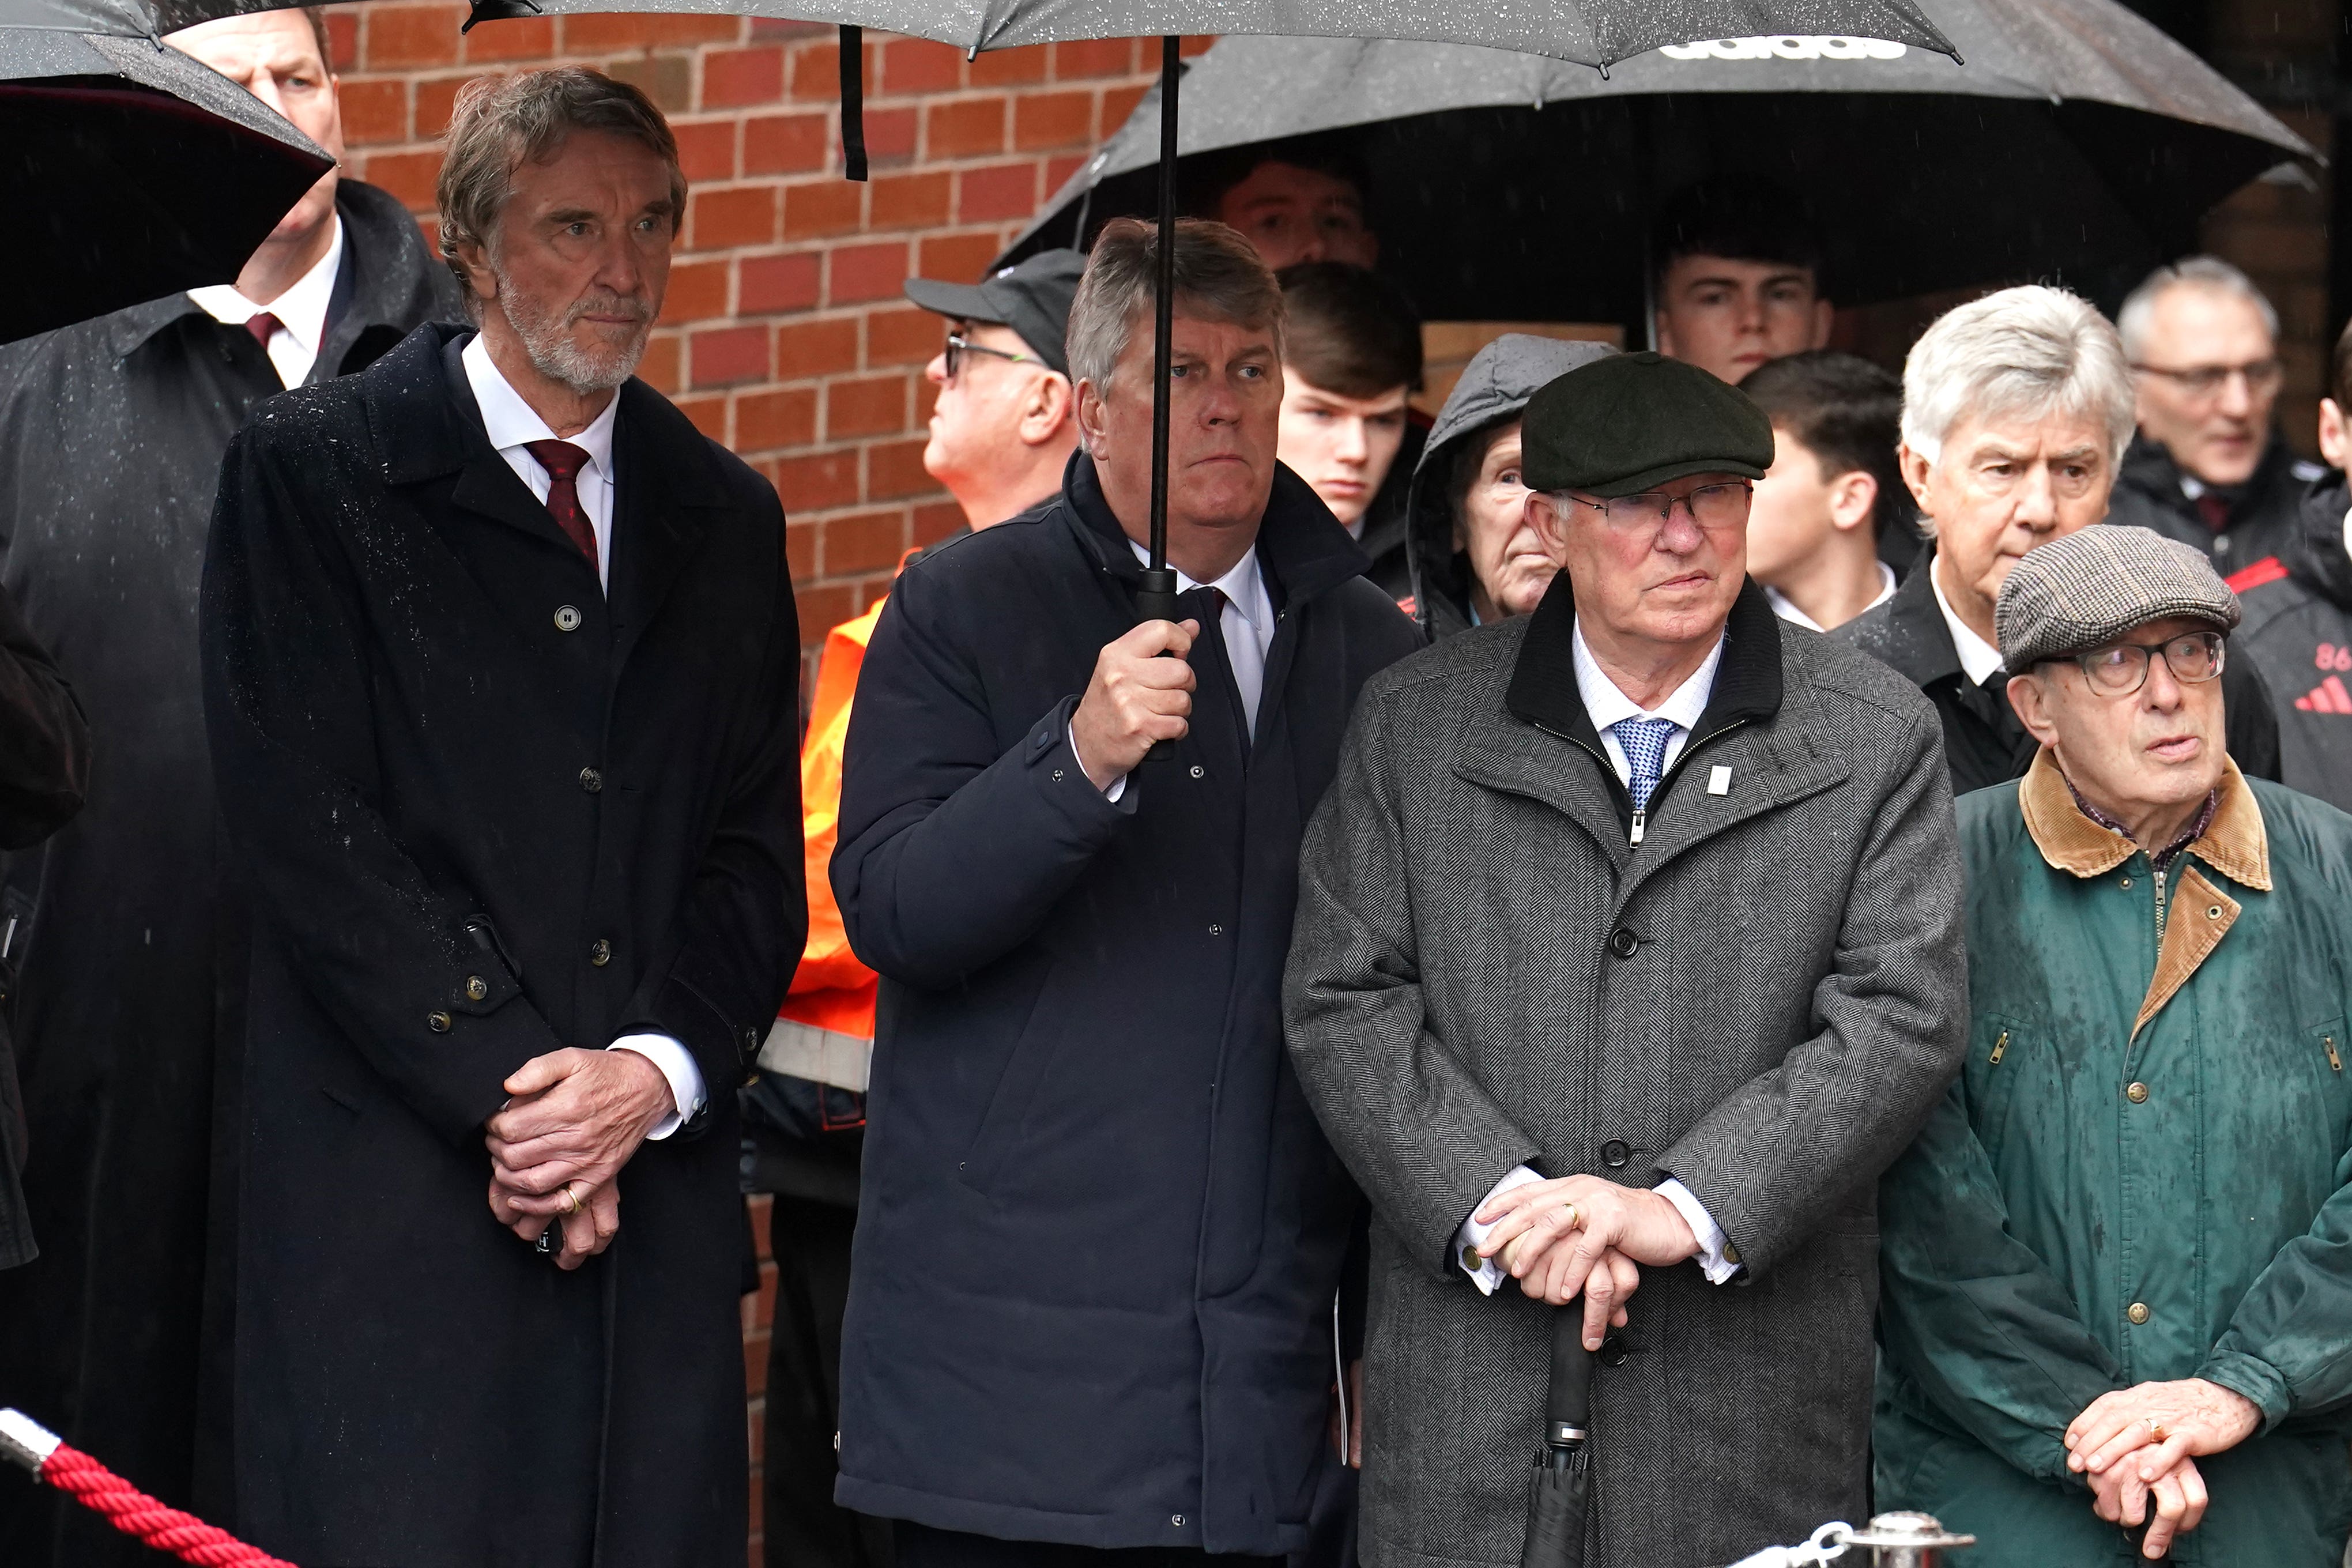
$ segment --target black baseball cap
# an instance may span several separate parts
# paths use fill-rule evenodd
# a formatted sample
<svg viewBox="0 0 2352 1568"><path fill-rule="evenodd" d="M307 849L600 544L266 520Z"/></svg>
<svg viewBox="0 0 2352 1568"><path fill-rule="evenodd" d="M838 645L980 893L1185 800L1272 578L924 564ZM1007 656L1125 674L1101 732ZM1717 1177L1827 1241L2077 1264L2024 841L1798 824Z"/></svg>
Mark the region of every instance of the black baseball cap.
<svg viewBox="0 0 2352 1568"><path fill-rule="evenodd" d="M1008 327L1016 332L1041 360L1066 377L1068 374L1066 345L1069 312L1087 260L1083 252L1066 248L1043 251L1012 267L1001 268L975 286L919 278L907 279L903 292L915 304L947 318Z"/></svg>

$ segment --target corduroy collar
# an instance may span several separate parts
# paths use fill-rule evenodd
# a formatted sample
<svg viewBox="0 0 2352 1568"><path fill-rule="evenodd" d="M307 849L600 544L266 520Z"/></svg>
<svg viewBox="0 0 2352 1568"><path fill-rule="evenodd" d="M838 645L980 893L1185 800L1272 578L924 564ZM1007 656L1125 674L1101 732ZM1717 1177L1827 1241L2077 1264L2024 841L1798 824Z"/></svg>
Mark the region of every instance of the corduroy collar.
<svg viewBox="0 0 2352 1568"><path fill-rule="evenodd" d="M2021 810L2029 832L2048 865L2084 879L2105 875L2127 861L2140 848L2129 837L2098 824L2078 808L2052 749L2041 749L2019 788ZM2209 826L2183 850L2242 886L2267 893L2273 886L2268 862L2266 832L2258 803L2233 760L2226 761L2217 801Z"/></svg>

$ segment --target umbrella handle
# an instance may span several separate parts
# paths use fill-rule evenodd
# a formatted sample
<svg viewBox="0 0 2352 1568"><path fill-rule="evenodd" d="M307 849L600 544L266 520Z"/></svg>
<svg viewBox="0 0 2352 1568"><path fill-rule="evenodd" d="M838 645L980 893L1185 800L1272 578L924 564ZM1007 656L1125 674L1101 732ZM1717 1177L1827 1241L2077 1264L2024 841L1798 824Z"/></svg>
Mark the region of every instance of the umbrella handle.
<svg viewBox="0 0 2352 1568"><path fill-rule="evenodd" d="M1585 1347L1582 1337L1583 1310L1580 1302L1556 1309L1547 1400L1545 1439L1548 1459L1557 1468L1565 1468L1561 1451L1573 1452L1590 1442L1591 1386L1594 1362L1593 1352Z"/></svg>

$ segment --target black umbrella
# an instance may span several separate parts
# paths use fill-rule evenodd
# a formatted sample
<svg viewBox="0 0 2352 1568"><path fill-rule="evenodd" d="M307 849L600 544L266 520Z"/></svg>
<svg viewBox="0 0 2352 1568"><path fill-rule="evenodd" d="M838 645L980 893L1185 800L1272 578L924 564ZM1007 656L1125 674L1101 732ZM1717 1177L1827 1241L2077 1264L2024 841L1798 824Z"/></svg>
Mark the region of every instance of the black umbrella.
<svg viewBox="0 0 2352 1568"><path fill-rule="evenodd" d="M1659 200L1703 175L1763 174L1802 195L1827 247L1826 279L1841 302L1858 303L1987 283L2140 268L2193 247L2197 219L2235 187L2311 148L2216 72L2114 0L1939 0L1935 17L1963 54L1964 67L1898 43L1837 36L1754 37L1663 47L1601 76L1528 55L1416 42L1227 37L1191 65L1181 146L1184 155L1322 131L1353 141L1372 177L1366 202L1390 270L1434 319L1644 321L1647 272L1642 241ZM1149 210L1160 164L1157 102L1150 99L1065 187L1011 253L1069 242L1110 216Z"/></svg>
<svg viewBox="0 0 2352 1568"><path fill-rule="evenodd" d="M246 90L149 34L148 16L129 0L0 0L0 201L31 231L15 243L16 283L0 295L0 342L12 341L193 287L230 282L287 211L332 163L326 154Z"/></svg>
<svg viewBox="0 0 2352 1568"><path fill-rule="evenodd" d="M1161 79L1155 103L1166 103L1171 148L1178 123L1178 34L1204 32L1343 38L1411 38L1526 52L1603 69L1622 59L1666 45L1761 27L1851 31L1944 54L1957 51L1912 0L1483 0L1477 4L1431 5L1428 0L474 0L469 22L551 13L613 11L745 14L841 25L845 156L852 177L863 178L863 136L858 128L860 30L868 26L980 51L1056 41L1158 36L1163 39ZM1154 158L1170 171L1155 203L1160 228L1150 564L1137 608L1145 618L1174 618L1176 575L1165 566L1166 465L1174 214L1173 158ZM199 0L190 16L237 14L293 0Z"/></svg>
<svg viewBox="0 0 2352 1568"><path fill-rule="evenodd" d="M1590 1387L1594 1356L1583 1344L1584 1309L1579 1301L1555 1310L1543 1439L1536 1453L1530 1485L1528 1525L1520 1568L1584 1568L1585 1520L1591 1479Z"/></svg>

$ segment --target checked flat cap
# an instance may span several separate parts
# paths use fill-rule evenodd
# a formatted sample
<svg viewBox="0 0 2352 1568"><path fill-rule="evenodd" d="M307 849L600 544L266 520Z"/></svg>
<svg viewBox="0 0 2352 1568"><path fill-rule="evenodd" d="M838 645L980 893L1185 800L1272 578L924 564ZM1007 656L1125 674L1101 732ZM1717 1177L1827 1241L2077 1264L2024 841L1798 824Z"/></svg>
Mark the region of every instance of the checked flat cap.
<svg viewBox="0 0 2352 1568"><path fill-rule="evenodd" d="M1751 479L1762 479L1774 457L1774 437L1769 419L1749 397L1700 368L1650 352L1607 356L1560 375L1536 393L1524 413L1522 476L1529 488L1548 491L1573 490L1605 499L1639 493L1689 474L1724 473Z"/></svg>
<svg viewBox="0 0 2352 1568"><path fill-rule="evenodd" d="M2019 673L2040 662L2096 648L2150 623L2176 616L2206 620L2225 636L2239 624L2242 613L2238 600L2201 552L2142 527L2101 522L2033 549L2011 571L1997 598L1995 622L1999 646L2007 669Z"/></svg>

